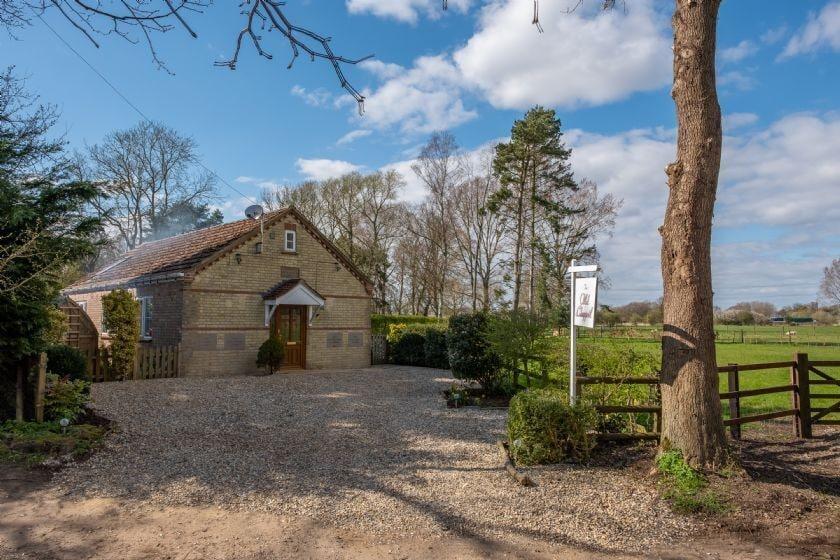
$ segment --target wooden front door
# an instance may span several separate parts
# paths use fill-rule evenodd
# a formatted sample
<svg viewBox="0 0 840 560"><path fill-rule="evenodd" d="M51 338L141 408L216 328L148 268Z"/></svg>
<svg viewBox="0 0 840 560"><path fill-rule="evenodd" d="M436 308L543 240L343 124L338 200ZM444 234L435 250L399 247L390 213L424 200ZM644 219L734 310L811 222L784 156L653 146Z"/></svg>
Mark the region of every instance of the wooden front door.
<svg viewBox="0 0 840 560"><path fill-rule="evenodd" d="M305 369L306 328L306 306L292 306L280 305L274 315L274 326L275 332L285 344L284 368Z"/></svg>

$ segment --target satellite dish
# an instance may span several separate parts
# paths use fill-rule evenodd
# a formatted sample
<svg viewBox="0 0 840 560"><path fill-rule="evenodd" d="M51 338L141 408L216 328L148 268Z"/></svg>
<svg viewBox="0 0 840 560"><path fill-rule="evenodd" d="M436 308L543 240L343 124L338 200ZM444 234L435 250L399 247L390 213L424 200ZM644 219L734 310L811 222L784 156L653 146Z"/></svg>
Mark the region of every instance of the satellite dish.
<svg viewBox="0 0 840 560"><path fill-rule="evenodd" d="M264 211L262 206L256 204L250 206L245 209L245 214L248 218L253 219L258 219L263 215Z"/></svg>

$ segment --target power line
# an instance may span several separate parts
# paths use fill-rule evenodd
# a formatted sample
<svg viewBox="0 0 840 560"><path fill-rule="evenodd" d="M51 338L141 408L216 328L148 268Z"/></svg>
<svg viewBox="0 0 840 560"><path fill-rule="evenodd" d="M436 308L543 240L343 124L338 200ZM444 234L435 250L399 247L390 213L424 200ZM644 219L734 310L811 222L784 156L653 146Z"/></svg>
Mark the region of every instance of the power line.
<svg viewBox="0 0 840 560"><path fill-rule="evenodd" d="M100 72L80 53L53 28L39 13L35 12L35 14L48 29L72 52L81 60L130 107L145 120L149 122L154 122L125 95L105 76ZM213 170L209 168L200 161L196 161L197 165L213 176L226 186L246 199L254 204L258 204L255 200L232 185Z"/></svg>

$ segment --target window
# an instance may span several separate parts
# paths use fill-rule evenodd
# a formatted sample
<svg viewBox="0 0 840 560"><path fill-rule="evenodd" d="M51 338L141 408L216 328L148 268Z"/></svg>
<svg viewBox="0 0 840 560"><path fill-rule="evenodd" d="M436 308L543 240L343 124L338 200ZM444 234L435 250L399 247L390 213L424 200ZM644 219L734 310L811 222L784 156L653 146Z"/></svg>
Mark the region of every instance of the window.
<svg viewBox="0 0 840 560"><path fill-rule="evenodd" d="M140 334L141 338L151 338L152 334L151 323L152 325L152 297L140 297L139 300L141 305L140 312Z"/></svg>
<svg viewBox="0 0 840 560"><path fill-rule="evenodd" d="M285 230L285 241L284 250L288 252L296 252L296 230Z"/></svg>

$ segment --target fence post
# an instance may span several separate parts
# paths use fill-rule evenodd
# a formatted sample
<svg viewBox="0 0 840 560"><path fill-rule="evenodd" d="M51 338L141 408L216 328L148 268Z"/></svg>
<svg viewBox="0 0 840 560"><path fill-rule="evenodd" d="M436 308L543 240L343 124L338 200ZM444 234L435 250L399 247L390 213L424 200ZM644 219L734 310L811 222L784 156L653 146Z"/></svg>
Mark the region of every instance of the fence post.
<svg viewBox="0 0 840 560"><path fill-rule="evenodd" d="M810 402L809 371L810 370L808 353L796 353L794 356L795 365L791 368L792 383L794 387L792 401L793 399L793 408L797 411L794 417L796 436L804 438L812 438Z"/></svg>
<svg viewBox="0 0 840 560"><path fill-rule="evenodd" d="M38 372L36 384L35 403L36 422L44 422L44 401L46 380L47 358L46 353L41 352L39 356Z"/></svg>
<svg viewBox="0 0 840 560"><path fill-rule="evenodd" d="M730 366L734 366L734 369L728 372L728 392L735 392L739 391L739 373L737 368L737 364L729 364ZM740 398L738 395L729 397L728 401L730 414L730 419L740 418ZM740 424L732 424L730 427L730 431L732 438L737 440L741 439L741 429Z"/></svg>

